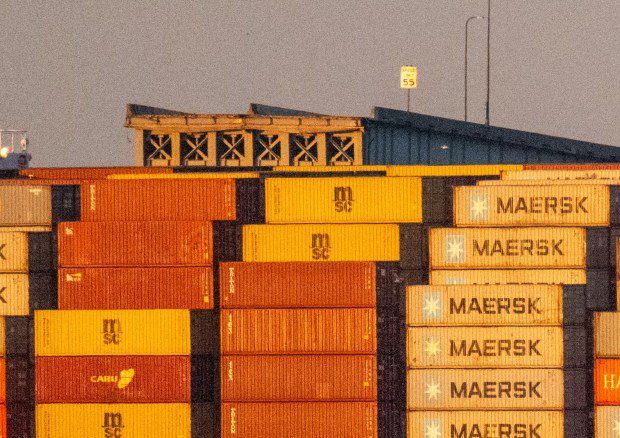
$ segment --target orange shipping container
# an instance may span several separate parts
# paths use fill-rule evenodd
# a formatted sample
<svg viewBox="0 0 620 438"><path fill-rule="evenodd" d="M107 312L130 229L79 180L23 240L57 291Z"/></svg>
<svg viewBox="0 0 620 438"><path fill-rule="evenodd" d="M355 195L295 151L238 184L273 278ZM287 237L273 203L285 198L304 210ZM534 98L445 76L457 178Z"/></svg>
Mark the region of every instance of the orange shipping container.
<svg viewBox="0 0 620 438"><path fill-rule="evenodd" d="M211 222L165 222L68 222L59 224L58 229L59 251L59 266L64 267L78 267L82 266L99 267L130 266L210 266L213 262L213 230Z"/></svg>
<svg viewBox="0 0 620 438"><path fill-rule="evenodd" d="M377 413L377 403L367 402L343 402L279 403L222 403L222 438L233 438L237 437L250 438L281 437L310 438L376 438L378 434Z"/></svg>
<svg viewBox="0 0 620 438"><path fill-rule="evenodd" d="M620 359L598 359L595 361L594 378L594 383L595 403L598 405L620 405Z"/></svg>
<svg viewBox="0 0 620 438"><path fill-rule="evenodd" d="M35 362L36 384L36 403L189 403L191 395L191 365L189 356L88 356L84 357L37 357Z"/></svg>
<svg viewBox="0 0 620 438"><path fill-rule="evenodd" d="M432 269L453 268L463 269L484 268L586 268L586 228L551 227L545 228L523 228L435 228L430 230L429 244L430 252L430 265Z"/></svg>
<svg viewBox="0 0 620 438"><path fill-rule="evenodd" d="M258 356L221 356L221 378L222 400L227 402L236 401L252 402L271 401L375 401L377 397L377 364L375 355L285 355Z"/></svg>
<svg viewBox="0 0 620 438"><path fill-rule="evenodd" d="M7 414L6 405L2 404L0 404L0 437L4 438L7 437Z"/></svg>
<svg viewBox="0 0 620 438"><path fill-rule="evenodd" d="M150 179L148 180L102 180L86 182L81 186L81 221L152 221L181 220L236 220L236 192L235 181L230 179Z"/></svg>
<svg viewBox="0 0 620 438"><path fill-rule="evenodd" d="M376 265L372 262L325 262L320 264L311 262L232 262L220 264L220 284L221 304L223 308L275 308L324 307L376 307Z"/></svg>
<svg viewBox="0 0 620 438"><path fill-rule="evenodd" d="M6 392L7 387L6 376L6 361L4 358L0 358L0 403L5 403L6 399Z"/></svg>
<svg viewBox="0 0 620 438"><path fill-rule="evenodd" d="M250 310L222 310L220 318L221 342L221 354L372 354L376 352L377 345L376 332L376 309L362 308L360 309L272 309Z"/></svg>
<svg viewBox="0 0 620 438"><path fill-rule="evenodd" d="M69 310L114 309L213 309L213 271L211 267L173 267L159 268L143 267L141 268L61 268L58 273L58 309Z"/></svg>
<svg viewBox="0 0 620 438"><path fill-rule="evenodd" d="M66 167L64 168L29 168L20 171L20 175L28 178L37 179L72 179L76 180L105 179L108 175L117 174L127 174L134 173L138 174L153 173L173 173L173 168L130 167Z"/></svg>

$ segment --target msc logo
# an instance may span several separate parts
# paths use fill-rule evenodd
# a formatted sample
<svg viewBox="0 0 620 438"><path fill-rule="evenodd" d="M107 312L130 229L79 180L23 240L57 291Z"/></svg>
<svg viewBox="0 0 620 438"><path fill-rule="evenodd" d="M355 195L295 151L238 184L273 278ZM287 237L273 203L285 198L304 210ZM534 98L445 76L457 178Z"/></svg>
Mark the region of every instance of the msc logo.
<svg viewBox="0 0 620 438"><path fill-rule="evenodd" d="M107 412L104 415L104 419L102 427L104 434L104 438L122 438L122 431L125 426L124 426L121 413Z"/></svg>
<svg viewBox="0 0 620 438"><path fill-rule="evenodd" d="M351 187L334 187L334 197L333 201L335 206L335 211L339 213L342 212L351 212L353 207L353 198L352 191Z"/></svg>
<svg viewBox="0 0 620 438"><path fill-rule="evenodd" d="M329 259L331 246L329 234L325 233L318 234L312 234L312 242L311 246L312 252L312 258L315 260L325 260Z"/></svg>
<svg viewBox="0 0 620 438"><path fill-rule="evenodd" d="M118 376L107 376L103 375L97 376L91 376L90 381L93 383L112 383L116 384L117 388L122 389L126 388L132 381L135 374L135 369L128 369L126 370L121 370Z"/></svg>
<svg viewBox="0 0 620 438"><path fill-rule="evenodd" d="M447 235L445 238L445 263L461 263L465 262L465 236L459 235Z"/></svg>
<svg viewBox="0 0 620 438"><path fill-rule="evenodd" d="M119 346L121 339L121 334L122 332L119 319L103 319L103 341L105 345L114 344Z"/></svg>
<svg viewBox="0 0 620 438"><path fill-rule="evenodd" d="M470 199L470 220L488 220L489 204L489 198L488 194L473 194Z"/></svg>

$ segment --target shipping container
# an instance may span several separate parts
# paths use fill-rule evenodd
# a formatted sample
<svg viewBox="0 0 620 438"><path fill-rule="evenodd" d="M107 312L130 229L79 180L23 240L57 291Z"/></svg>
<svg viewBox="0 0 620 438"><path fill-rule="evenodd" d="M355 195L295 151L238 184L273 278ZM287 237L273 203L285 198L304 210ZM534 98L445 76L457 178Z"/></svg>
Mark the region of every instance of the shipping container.
<svg viewBox="0 0 620 438"><path fill-rule="evenodd" d="M599 358L620 358L620 312L596 312L594 315L594 333L595 355Z"/></svg>
<svg viewBox="0 0 620 438"><path fill-rule="evenodd" d="M258 179L262 175L258 172L210 172L206 171L203 173L192 172L188 173L164 173L142 174L112 174L107 176L107 179L112 180L134 180L157 179Z"/></svg>
<svg viewBox="0 0 620 438"><path fill-rule="evenodd" d="M221 377L222 401L229 402L310 401L377 401L377 360L375 355L276 355L264 356L256 355L254 356L221 356Z"/></svg>
<svg viewBox="0 0 620 438"><path fill-rule="evenodd" d="M595 416L594 420L595 426L595 438L617 438L620 427L620 406L595 406Z"/></svg>
<svg viewBox="0 0 620 438"><path fill-rule="evenodd" d="M5 358L0 358L0 404L5 404L7 395L7 390L6 369L6 362ZM9 388L10 391L10 386L14 382L7 382L10 383Z"/></svg>
<svg viewBox="0 0 620 438"><path fill-rule="evenodd" d="M0 437L7 437L7 410L5 405L1 403L0 408ZM13 436L18 436L16 435L10 435Z"/></svg>
<svg viewBox="0 0 620 438"><path fill-rule="evenodd" d="M378 438L377 415L377 404L372 402L332 402L284 403L272 402L270 403L222 403L222 438L242 437L247 438L282 437L309 438Z"/></svg>
<svg viewBox="0 0 620 438"><path fill-rule="evenodd" d="M28 271L28 234L24 232L0 232L0 272L17 273Z"/></svg>
<svg viewBox="0 0 620 438"><path fill-rule="evenodd" d="M596 359L594 369L594 385L595 403L598 405L620 405L620 359Z"/></svg>
<svg viewBox="0 0 620 438"><path fill-rule="evenodd" d="M255 262L304 261L396 261L400 260L399 235L399 226L394 224L384 225L341 224L309 225L251 225L243 226L243 261Z"/></svg>
<svg viewBox="0 0 620 438"><path fill-rule="evenodd" d="M35 362L36 378L36 403L189 403L191 395L191 365L189 356L88 356L84 357L37 357Z"/></svg>
<svg viewBox="0 0 620 438"><path fill-rule="evenodd" d="M61 223L58 227L59 263L60 267L78 267L159 266L210 266L213 262L213 227L211 222L161 222L75 222Z"/></svg>
<svg viewBox="0 0 620 438"><path fill-rule="evenodd" d="M589 169L561 170L534 170L512 171L506 171L501 173L501 178L507 180L542 180L546 179L555 180L591 180L595 179L606 180L620 180L620 169Z"/></svg>
<svg viewBox="0 0 620 438"><path fill-rule="evenodd" d="M411 327L407 329L407 368L561 368L564 364L563 331L561 327Z"/></svg>
<svg viewBox="0 0 620 438"><path fill-rule="evenodd" d="M213 309L213 269L209 267L146 267L134 268L127 268L61 268L58 273L58 298L59 308L65 310L116 309Z"/></svg>
<svg viewBox="0 0 620 438"><path fill-rule="evenodd" d="M557 226L610 226L610 187L567 185L563 186L520 187L516 186L486 187L472 186L455 188L454 199L455 225L472 227L481 226L538 226L542 225Z"/></svg>
<svg viewBox="0 0 620 438"><path fill-rule="evenodd" d="M28 274L0 274L0 315L4 316L11 315L29 315L29 278Z"/></svg>
<svg viewBox="0 0 620 438"><path fill-rule="evenodd" d="M84 182L81 187L82 199L81 218L85 221L178 221L231 220L258 221L262 220L261 207L262 199L259 179L253 180L236 181L231 179L149 179L147 180L99 180Z"/></svg>
<svg viewBox="0 0 620 438"><path fill-rule="evenodd" d="M407 325L412 326L464 326L487 325L491 326L510 325L561 325L563 321L563 288L559 285L441 285L427 286L407 286Z"/></svg>
<svg viewBox="0 0 620 438"><path fill-rule="evenodd" d="M614 170L612 169L620 170L620 164L616 163L566 163L562 164L523 164L523 170L546 170L544 171L553 170L600 170L607 169Z"/></svg>
<svg viewBox="0 0 620 438"><path fill-rule="evenodd" d="M579 180L569 179L564 180L552 179L543 179L541 180L481 180L476 183L477 186L519 187L534 186L554 187L555 186L581 186L594 187L598 186L603 187L608 187L612 191L617 190L616 187L620 184L620 180L604 179ZM612 196L612 201L615 199Z"/></svg>
<svg viewBox="0 0 620 438"><path fill-rule="evenodd" d="M463 438L476 437L484 438L501 437L509 438L513 437L532 438L564 438L564 413L560 411L498 411L494 412L482 410L478 411L451 411L407 412L407 438L437 438L459 437Z"/></svg>
<svg viewBox="0 0 620 438"><path fill-rule="evenodd" d="M285 223L404 223L410 222L420 223L422 219L422 182L420 178L356 177L343 177L339 178L266 178L265 183L265 196L266 222L274 224Z"/></svg>
<svg viewBox="0 0 620 438"><path fill-rule="evenodd" d="M52 215L51 192L50 187L36 185L24 186L19 186L0 184L0 226L51 226L52 220Z"/></svg>
<svg viewBox="0 0 620 438"><path fill-rule="evenodd" d="M429 369L425 370L409 370L407 374L407 400L409 410L554 410L564 409L564 384L563 371L559 369L488 369L474 370L452 369L441 370Z"/></svg>
<svg viewBox="0 0 620 438"><path fill-rule="evenodd" d="M221 342L221 354L374 354L377 350L376 310L372 308L356 309L294 309L222 310L220 318Z"/></svg>
<svg viewBox="0 0 620 438"><path fill-rule="evenodd" d="M190 355L190 318L189 311L185 310L66 310L62 311L35 311L35 352L37 356L88 356L125 355Z"/></svg>
<svg viewBox="0 0 620 438"><path fill-rule="evenodd" d="M485 268L586 268L586 228L557 228L434 228L430 230L430 268L435 269L444 269L455 268L462 269Z"/></svg>
<svg viewBox="0 0 620 438"><path fill-rule="evenodd" d="M341 166L327 165L325 166L275 166L272 168L272 172L280 172L297 174L304 173L314 174L321 173L336 173L345 172L354 174L362 172L370 172L385 173L389 166L377 165L353 165Z"/></svg>
<svg viewBox="0 0 620 438"><path fill-rule="evenodd" d="M96 179L105 179L108 175L115 174L123 174L138 173L142 174L173 173L173 168L125 167L60 167L58 168L30 168L21 170L20 175L34 180L43 179L91 180Z"/></svg>
<svg viewBox="0 0 620 438"><path fill-rule="evenodd" d="M37 404L36 409L36 437L56 438L77 437L115 437L130 438L149 437L172 438L191 438L191 410L189 404L166 403L162 404L157 403L137 404L121 403L123 404Z"/></svg>
<svg viewBox="0 0 620 438"><path fill-rule="evenodd" d="M492 164L482 165L432 165L428 166L422 165L387 166L386 172L387 176L396 176L400 177L409 176L437 176L441 177L458 176L499 176L501 171L511 170L516 171L523 169L523 165L515 164L500 164L496 165Z"/></svg>
<svg viewBox="0 0 620 438"><path fill-rule="evenodd" d="M221 264L219 282L222 308L292 308L315 307L375 307L377 303L376 264L372 262L328 262L319 264L311 262L232 262Z"/></svg>

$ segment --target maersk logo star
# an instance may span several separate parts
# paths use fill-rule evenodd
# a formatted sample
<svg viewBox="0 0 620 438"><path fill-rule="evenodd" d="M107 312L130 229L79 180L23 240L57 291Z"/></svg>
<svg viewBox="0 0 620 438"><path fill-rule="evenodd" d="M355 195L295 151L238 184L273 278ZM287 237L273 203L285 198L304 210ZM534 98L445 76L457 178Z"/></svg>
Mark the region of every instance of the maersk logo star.
<svg viewBox="0 0 620 438"><path fill-rule="evenodd" d="M488 220L488 211L489 199L488 194L474 194L470 199L470 220Z"/></svg>
<svg viewBox="0 0 620 438"><path fill-rule="evenodd" d="M440 343L439 341L432 338L431 338L425 341L425 350L426 354L433 357L438 355L441 352L440 347Z"/></svg>
<svg viewBox="0 0 620 438"><path fill-rule="evenodd" d="M439 383L435 382L431 380L431 384L427 383L426 386L427 388L425 392L426 395L429 400L437 400L440 393Z"/></svg>
<svg viewBox="0 0 620 438"><path fill-rule="evenodd" d="M449 235L445 237L445 263L461 263L465 262L465 237L461 235Z"/></svg>
<svg viewBox="0 0 620 438"><path fill-rule="evenodd" d="M430 292L424 294L423 303L423 319L439 319L442 315L442 311L441 296L437 293Z"/></svg>
<svg viewBox="0 0 620 438"><path fill-rule="evenodd" d="M443 436L441 430L441 424L439 420L425 420L424 429L424 438L442 438Z"/></svg>

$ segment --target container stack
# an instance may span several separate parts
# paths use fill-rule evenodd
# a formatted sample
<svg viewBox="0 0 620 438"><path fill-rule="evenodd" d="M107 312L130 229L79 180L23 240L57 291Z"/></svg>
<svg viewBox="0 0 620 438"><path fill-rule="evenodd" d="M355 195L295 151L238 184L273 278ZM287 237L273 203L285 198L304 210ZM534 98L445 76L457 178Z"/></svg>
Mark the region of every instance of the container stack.
<svg viewBox="0 0 620 438"><path fill-rule="evenodd" d="M81 222L64 222L59 225L59 312L37 312L35 320L37 401L37 431L46 436L66 436L79 429L81 435L132 433L151 437L165 430L175 431L180 436L190 436L193 428L195 436L217 436L219 423L218 354L219 343L218 316L215 311L214 276L217 260L235 255L235 221L246 212L237 201L242 199L252 210L261 208L255 184L246 192L246 186L231 179L93 180L81 184ZM82 409L85 414L75 416Z"/></svg>

